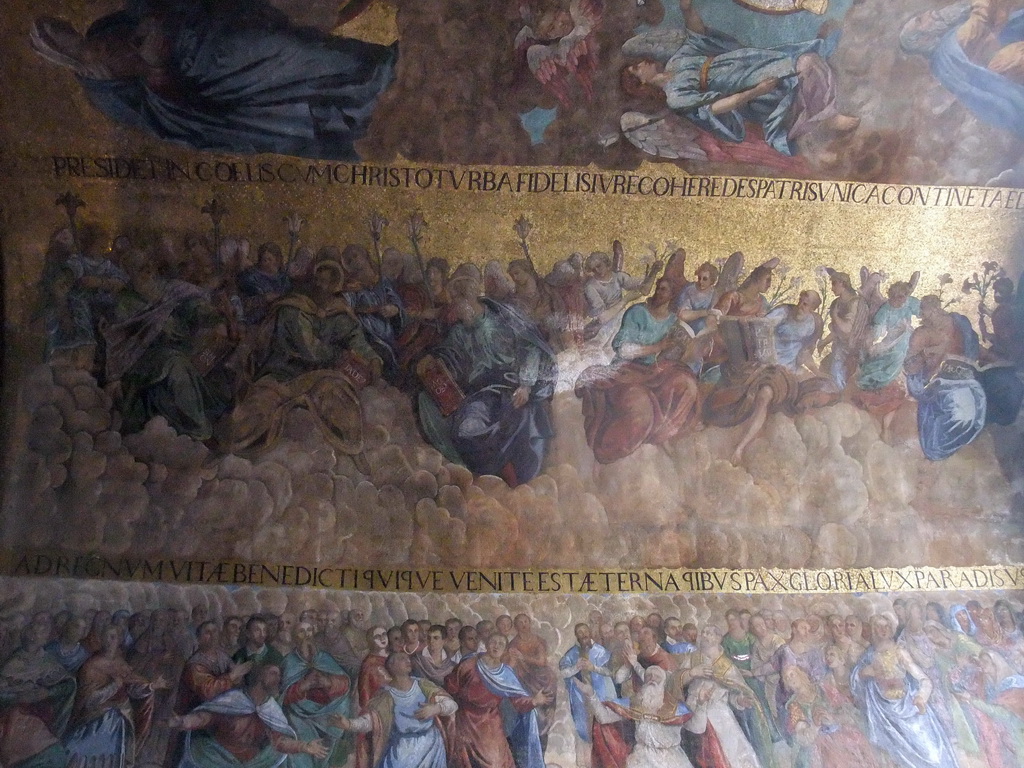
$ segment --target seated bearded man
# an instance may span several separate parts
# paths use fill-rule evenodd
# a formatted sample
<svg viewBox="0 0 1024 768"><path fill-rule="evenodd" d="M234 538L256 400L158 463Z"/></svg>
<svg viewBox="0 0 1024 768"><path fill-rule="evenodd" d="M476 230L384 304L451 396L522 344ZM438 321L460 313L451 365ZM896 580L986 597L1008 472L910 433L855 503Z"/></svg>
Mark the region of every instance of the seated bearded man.
<svg viewBox="0 0 1024 768"><path fill-rule="evenodd" d="M325 438L340 453L350 456L360 469L368 470L363 457L363 417L357 387L380 377L383 362L369 345L347 302L340 294L344 279L340 265L329 260L320 262L315 269L313 286L308 293L291 293L273 306L261 331L255 358L257 373L255 382L229 417L227 442L233 452L269 450L280 440L287 414L295 407L304 407L315 417Z"/></svg>
<svg viewBox="0 0 1024 768"><path fill-rule="evenodd" d="M426 386L418 401L421 428L427 438L448 460L464 465L477 474L499 475L511 486L527 482L539 474L553 430L549 409L557 371L554 351L541 336L535 324L514 307L480 295L481 282L474 274L453 282L454 308L458 320L445 339L417 365L417 374ZM448 399L438 394L442 389L450 395Z"/></svg>

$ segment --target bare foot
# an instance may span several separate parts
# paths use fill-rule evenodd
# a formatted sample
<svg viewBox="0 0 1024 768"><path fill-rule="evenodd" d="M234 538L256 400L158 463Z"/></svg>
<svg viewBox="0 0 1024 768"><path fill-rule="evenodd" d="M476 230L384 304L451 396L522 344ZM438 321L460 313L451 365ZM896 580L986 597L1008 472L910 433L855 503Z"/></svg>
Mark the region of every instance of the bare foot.
<svg viewBox="0 0 1024 768"><path fill-rule="evenodd" d="M860 126L861 120L857 117L838 114L825 122L825 125L831 130L837 133L848 133L853 131Z"/></svg>

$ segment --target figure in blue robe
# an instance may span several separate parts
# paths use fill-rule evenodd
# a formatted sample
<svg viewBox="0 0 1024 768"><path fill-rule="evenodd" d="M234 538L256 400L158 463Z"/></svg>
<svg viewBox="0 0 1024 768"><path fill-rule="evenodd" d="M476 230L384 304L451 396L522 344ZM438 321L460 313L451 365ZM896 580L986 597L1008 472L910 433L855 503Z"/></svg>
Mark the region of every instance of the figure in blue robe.
<svg viewBox="0 0 1024 768"><path fill-rule="evenodd" d="M385 277L375 284L353 290L345 290L344 297L355 312L364 333L370 344L383 361L383 374L390 383L397 384L401 379L402 373L398 360L398 339L406 323L406 314L404 310L404 303L393 282ZM379 313L378 309L389 305L397 308L398 312L390 317Z"/></svg>
<svg viewBox="0 0 1024 768"><path fill-rule="evenodd" d="M985 10L966 0L961 0L943 8L931 10L914 17L905 24L900 34L900 46L906 53L928 56L934 77L976 116L985 122L1024 138L1024 85L998 71L999 67L984 66L979 62L988 56L974 56L963 48L957 34L961 27L974 21L975 13L982 20ZM1002 26L990 30L994 39L987 42L986 47L999 50L1024 41L1024 11L1019 10L1011 14ZM988 28L988 19L981 21Z"/></svg>
<svg viewBox="0 0 1024 768"><path fill-rule="evenodd" d="M716 137L733 142L742 142L746 136L746 121L762 126L766 142L783 155L796 155L791 139L799 85L797 58L811 52L825 60L835 49L839 35L835 33L827 38L764 49L750 47L709 28L704 35L690 30L684 43L666 64L665 72L672 77L665 89L668 106ZM715 115L712 109L712 103L730 95L746 91L771 78L779 78L781 83L775 88L738 109ZM833 88L824 106L830 116L836 114Z"/></svg>
<svg viewBox="0 0 1024 768"><path fill-rule="evenodd" d="M868 350L858 372L857 386L864 390L878 390L894 382L900 375L909 348L913 317L920 316L920 302L916 297L905 295L901 298L898 294L882 305L872 319L871 333L874 343Z"/></svg>
<svg viewBox="0 0 1024 768"><path fill-rule="evenodd" d="M241 297L245 322L250 325L258 325L263 322L267 315L269 307L276 299L289 293L292 287L290 279L286 272L282 270L273 274L269 274L258 267L251 267L240 273L236 281Z"/></svg>
<svg viewBox="0 0 1024 768"><path fill-rule="evenodd" d="M614 683L608 668L611 658L610 652L601 645L594 643L586 649L578 643L572 647L564 654L559 663L559 669L565 681L569 696L570 712L579 738L589 744L592 738L586 696L578 684L583 683L589 684L600 701L614 700L617 696ZM581 669L580 662L585 659L593 666L592 670Z"/></svg>
<svg viewBox="0 0 1024 768"><path fill-rule="evenodd" d="M887 753L894 763L902 768L961 768L948 737L932 707L926 704L920 710L915 701L923 684L908 673L899 682L899 695L895 687L898 681L881 678L880 670L899 672L899 665L893 663L892 657L895 652L892 648L882 651L871 645L851 672L851 691L865 719L869 741ZM869 669L875 670L875 677L861 674Z"/></svg>
<svg viewBox="0 0 1024 768"><path fill-rule="evenodd" d="M418 400L421 426L428 440L451 461L465 465L475 473L502 476L511 486L527 482L540 473L549 439L554 435L549 408L556 377L555 353L541 337L536 326L514 307L486 298L468 300L476 316L462 318L427 358L420 362L441 361L465 397L451 415L443 415L437 403L425 392L421 392Z"/></svg>
<svg viewBox="0 0 1024 768"><path fill-rule="evenodd" d="M509 705L502 708L506 736L517 768L544 768L545 764L540 738L538 719L536 709L520 712ZM484 686L493 694L507 700L513 697L530 699L531 695L522 684L511 667L503 663L497 668L488 667L483 656L479 656L475 665Z"/></svg>
<svg viewBox="0 0 1024 768"><path fill-rule="evenodd" d="M37 20L32 33L33 47L46 58L74 69L93 105L116 122L143 130L158 137L203 150L244 153L272 152L307 157L350 161L358 158L353 143L366 133L376 100L393 80L398 48L333 36L314 29L294 27L285 15L264 0L129 0L126 8L98 19L82 38L64 21L46 18Z"/></svg>
<svg viewBox="0 0 1024 768"><path fill-rule="evenodd" d="M917 419L920 443L924 454L930 460L942 460L974 440L985 426L987 406L985 391L975 375L975 367L969 363L977 360L979 348L978 337L967 318L960 313L947 313L953 322L954 331L959 337L957 347L963 351L963 360L944 360L935 372L927 367L907 375L907 392L918 401ZM926 318L930 310L925 309Z"/></svg>

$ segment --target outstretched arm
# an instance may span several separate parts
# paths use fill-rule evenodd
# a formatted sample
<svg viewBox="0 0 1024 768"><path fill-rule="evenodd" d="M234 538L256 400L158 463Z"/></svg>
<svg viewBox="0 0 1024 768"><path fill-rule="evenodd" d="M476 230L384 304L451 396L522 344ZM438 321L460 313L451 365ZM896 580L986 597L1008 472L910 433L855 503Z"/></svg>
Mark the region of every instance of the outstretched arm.
<svg viewBox="0 0 1024 768"><path fill-rule="evenodd" d="M706 32L706 28L701 17L693 6L693 0L680 0L680 7L683 13L685 26L692 31L702 35Z"/></svg>

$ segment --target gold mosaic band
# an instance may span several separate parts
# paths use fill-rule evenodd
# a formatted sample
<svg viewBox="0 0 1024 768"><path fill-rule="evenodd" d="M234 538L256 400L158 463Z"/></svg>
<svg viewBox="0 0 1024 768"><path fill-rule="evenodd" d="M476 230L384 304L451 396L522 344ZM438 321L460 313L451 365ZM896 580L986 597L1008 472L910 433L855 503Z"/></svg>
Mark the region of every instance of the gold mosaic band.
<svg viewBox="0 0 1024 768"><path fill-rule="evenodd" d="M267 587L282 587L391 592L444 593L618 594L625 593L821 594L1024 589L1024 565L986 565L966 567L940 567L792 569L525 569L365 568L341 564L295 564L92 555L36 551L19 551L0 554L0 574L13 577L40 577Z"/></svg>

